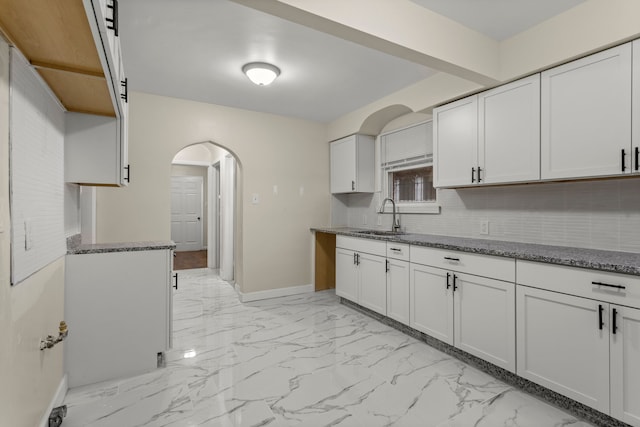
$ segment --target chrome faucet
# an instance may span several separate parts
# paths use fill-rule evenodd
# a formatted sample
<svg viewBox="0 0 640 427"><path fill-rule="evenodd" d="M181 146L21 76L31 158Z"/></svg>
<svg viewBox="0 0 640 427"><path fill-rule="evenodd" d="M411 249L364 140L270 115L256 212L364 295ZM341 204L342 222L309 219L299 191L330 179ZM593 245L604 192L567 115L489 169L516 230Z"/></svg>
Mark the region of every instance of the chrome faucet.
<svg viewBox="0 0 640 427"><path fill-rule="evenodd" d="M391 231L392 231L396 232L400 230L399 215L397 219L396 214L396 206L395 201L391 198L385 198L382 203L382 205L380 209L380 213L384 213L384 208L388 200L392 203L392 214L393 212L392 221L392 227Z"/></svg>

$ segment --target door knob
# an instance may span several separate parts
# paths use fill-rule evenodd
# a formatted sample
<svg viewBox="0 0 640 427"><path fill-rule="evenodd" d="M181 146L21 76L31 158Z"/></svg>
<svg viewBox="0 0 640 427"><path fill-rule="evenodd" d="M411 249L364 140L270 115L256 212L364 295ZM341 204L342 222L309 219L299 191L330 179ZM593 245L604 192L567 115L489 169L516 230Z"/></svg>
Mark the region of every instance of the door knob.
<svg viewBox="0 0 640 427"><path fill-rule="evenodd" d="M199 222L201 219L201 217L198 216L197 219Z"/></svg>

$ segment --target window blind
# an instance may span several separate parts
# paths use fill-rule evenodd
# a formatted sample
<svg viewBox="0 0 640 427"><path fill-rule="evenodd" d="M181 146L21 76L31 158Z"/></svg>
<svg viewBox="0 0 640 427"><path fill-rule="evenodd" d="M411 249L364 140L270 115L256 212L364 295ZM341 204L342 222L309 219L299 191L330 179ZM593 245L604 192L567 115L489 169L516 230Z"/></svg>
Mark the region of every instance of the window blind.
<svg viewBox="0 0 640 427"><path fill-rule="evenodd" d="M432 130L432 122L429 121L421 124L404 129L381 135L381 154L382 160L381 164L383 169L389 170L409 167L420 164L427 164L432 162L433 153Z"/></svg>
<svg viewBox="0 0 640 427"><path fill-rule="evenodd" d="M64 111L43 82L18 51L12 48L10 66L10 164L11 246L11 284L16 284L67 253L64 232Z"/></svg>

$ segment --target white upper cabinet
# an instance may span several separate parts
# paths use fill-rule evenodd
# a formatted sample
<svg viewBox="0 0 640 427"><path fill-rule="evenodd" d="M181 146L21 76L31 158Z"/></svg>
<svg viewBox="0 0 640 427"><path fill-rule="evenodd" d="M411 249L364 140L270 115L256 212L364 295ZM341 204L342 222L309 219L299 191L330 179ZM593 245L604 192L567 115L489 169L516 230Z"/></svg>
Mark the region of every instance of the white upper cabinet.
<svg viewBox="0 0 640 427"><path fill-rule="evenodd" d="M434 187L450 187L470 185L476 181L478 133L478 96L474 95L435 109L433 114L434 150Z"/></svg>
<svg viewBox="0 0 640 427"><path fill-rule="evenodd" d="M631 43L622 45L566 64L541 73L541 179L559 179L618 175L630 172L631 146Z"/></svg>
<svg viewBox="0 0 640 427"><path fill-rule="evenodd" d="M374 192L374 138L370 136L355 134L330 143L331 193L339 193Z"/></svg>
<svg viewBox="0 0 640 427"><path fill-rule="evenodd" d="M445 105L434 110L435 172L435 187L453 187L483 184L491 184L534 181L540 179L540 75L536 75Z"/></svg>
<svg viewBox="0 0 640 427"><path fill-rule="evenodd" d="M633 43L633 64L632 69L633 73L632 80L632 110L633 114L632 119L632 164L630 164L630 169L632 173L640 173L640 40L635 40Z"/></svg>
<svg viewBox="0 0 640 427"><path fill-rule="evenodd" d="M535 181L540 179L540 75L537 74L479 94L478 98L479 121L478 126L479 137L478 160L478 171L480 182L485 184Z"/></svg>
<svg viewBox="0 0 640 427"><path fill-rule="evenodd" d="M130 180L130 168L128 162L128 82L125 76L118 35L118 0L84 0L84 6L104 72L116 117L111 117L77 113L67 113L66 118L65 153L65 181L88 185L127 186Z"/></svg>

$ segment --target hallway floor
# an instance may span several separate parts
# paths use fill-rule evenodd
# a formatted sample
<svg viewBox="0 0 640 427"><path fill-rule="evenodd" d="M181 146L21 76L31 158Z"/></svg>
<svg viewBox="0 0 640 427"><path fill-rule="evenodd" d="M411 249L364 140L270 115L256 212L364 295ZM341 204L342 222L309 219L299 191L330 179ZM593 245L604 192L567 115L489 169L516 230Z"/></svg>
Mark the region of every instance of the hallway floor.
<svg viewBox="0 0 640 427"><path fill-rule="evenodd" d="M62 427L205 426L479 426L516 426L523 427L566 426L585 427L589 425L560 410L505 384L402 333L341 304L332 290L241 304L231 286L207 269L181 271L181 285L174 298L174 348L167 353L167 366L144 375L72 389L64 400L69 412Z"/></svg>

